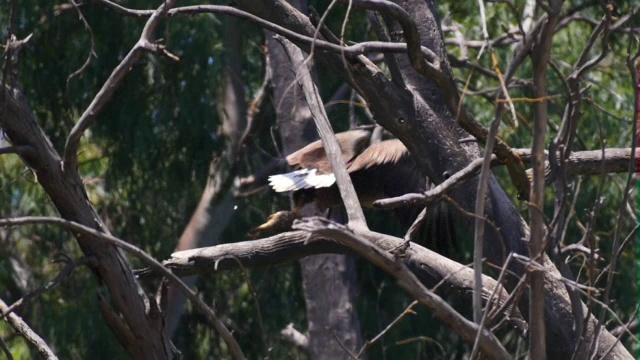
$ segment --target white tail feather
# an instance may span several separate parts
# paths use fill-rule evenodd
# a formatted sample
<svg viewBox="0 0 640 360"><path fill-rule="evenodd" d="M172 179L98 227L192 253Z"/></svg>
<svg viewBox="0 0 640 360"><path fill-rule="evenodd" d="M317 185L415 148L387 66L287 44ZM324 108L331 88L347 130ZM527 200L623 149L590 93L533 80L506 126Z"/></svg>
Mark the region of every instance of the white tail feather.
<svg viewBox="0 0 640 360"><path fill-rule="evenodd" d="M275 192L285 192L303 189L329 187L335 183L335 176L332 174L320 175L316 175L317 169L304 169L284 174L269 176L269 183Z"/></svg>

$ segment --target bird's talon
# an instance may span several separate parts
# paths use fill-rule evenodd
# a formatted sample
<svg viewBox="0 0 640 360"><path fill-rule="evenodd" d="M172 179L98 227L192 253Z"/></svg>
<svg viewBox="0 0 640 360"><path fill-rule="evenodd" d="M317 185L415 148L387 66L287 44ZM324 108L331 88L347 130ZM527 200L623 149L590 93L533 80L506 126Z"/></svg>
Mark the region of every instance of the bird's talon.
<svg viewBox="0 0 640 360"><path fill-rule="evenodd" d="M410 240L406 239L405 239L402 244L401 244L394 248L388 251L392 254L397 258L402 258L406 255L406 251L409 249L410 245Z"/></svg>

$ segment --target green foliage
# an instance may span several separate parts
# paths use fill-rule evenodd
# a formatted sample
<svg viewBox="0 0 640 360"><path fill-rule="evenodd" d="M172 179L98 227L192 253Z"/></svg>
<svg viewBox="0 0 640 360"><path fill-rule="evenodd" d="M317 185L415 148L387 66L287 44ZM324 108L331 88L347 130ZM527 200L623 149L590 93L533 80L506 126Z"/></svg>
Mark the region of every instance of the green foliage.
<svg viewBox="0 0 640 360"><path fill-rule="evenodd" d="M217 133L220 125L217 108L224 51L222 22L218 15L174 17L157 30L171 52L181 58L179 62L147 54L133 67L111 101L105 106L84 138L80 151L80 171L87 183L90 199L112 232L161 259L168 256L187 223L205 185L210 158L224 149L224 139ZM75 11L41 1L21 1L17 7L12 30L20 39L33 32L33 38L21 54L19 82L38 121L58 151L62 151L67 134L108 77L137 40L146 20L124 16L89 1L80 8L91 29L95 54L80 75L69 78L88 58L92 40ZM303 332L307 327L298 269L295 264L266 269L229 272L199 279L198 291L229 325L249 358L305 358L301 352L280 338L279 331L290 322ZM97 312L95 279L86 269L78 268L70 278L23 308L20 313L63 359L121 359L125 354ZM634 94L625 64L628 36L612 34L607 60L586 76L584 86L588 85L575 150L630 146ZM42 225L0 230L0 297L9 303L54 277L63 266L50 263L61 252L73 258L82 256L70 233ZM581 226L588 224L595 200L603 195L606 199L595 224L597 240L604 258L600 268L608 264L613 234L624 239L635 224L619 210L627 175L581 178L580 193L574 183L571 198L577 193L575 215L568 227L566 245L582 239ZM371 350L370 358L442 358L444 353L460 358L468 348L460 339L444 328L422 307L417 307ZM359 295L357 305L364 337L370 340L402 312L411 301L384 273L363 261L358 261ZM0 155L0 216L58 215L48 198L24 164L15 155ZM567 100L560 74L567 77L594 27L587 22L572 22L555 36L551 57L558 62L559 73L549 72L550 113L548 142L556 135ZM187 359L229 358L228 348L204 318L191 310L184 317L175 343ZM239 241L270 213L287 207L288 199L267 194L237 201L238 207L223 235L224 241ZM620 260L612 293L612 308L623 320L631 317L638 301L636 243L631 241ZM249 140L240 171L247 174L278 154L272 136L274 111L270 108L256 125L258 135ZM243 66L248 98L260 86L263 74L262 30L243 22ZM500 136L513 147L530 147L533 102L515 101L519 117L517 129L508 111L504 115ZM466 38L480 39L481 30L477 9L464 2L437 2L445 24L457 23ZM491 38L503 33L502 27L515 27L514 10L503 4L486 2L488 25ZM495 92L485 96L468 94L463 103L485 127L493 120ZM503 74L513 55L512 47L485 49L481 56L478 48L469 48L469 60L489 69L493 67L489 53L494 51ZM371 36L364 12L353 9L345 34L346 41L362 41ZM463 68L453 71L473 91L499 88L499 82ZM532 67L527 60L514 76L525 84L509 92L513 98L531 98ZM318 68L323 98L328 99L344 81L325 69ZM19 338L11 338L8 344L17 359L35 358L35 351ZM327 26L339 35L346 9L339 4L327 19ZM339 131L348 128L348 106L338 105L333 126ZM15 277L18 267L8 259L18 259L29 271L29 284L23 284ZM376 228L388 232L399 230L383 216L372 214ZM470 311L457 294L438 292L468 316ZM129 8L152 9L159 3L139 0L125 3ZM495 171L508 192L516 194L503 169ZM553 193L549 188L545 211L548 220L553 217ZM588 7L583 14L598 19L602 16L600 8ZM505 330L506 345L514 350L520 344ZM471 252L467 242L458 261L467 263ZM0 325L0 337L7 339L14 333L4 325ZM0 24L8 24L8 12L0 10ZM515 1L515 13L521 14L524 1ZM626 15L632 5L624 3L618 12ZM573 257L572 266L581 267L583 257ZM447 50L460 57L459 48L452 45ZM7 38L7 27L0 28L0 37ZM314 4L321 14L327 3ZM601 50L597 43L591 55ZM179 5L197 4L193 0Z"/></svg>

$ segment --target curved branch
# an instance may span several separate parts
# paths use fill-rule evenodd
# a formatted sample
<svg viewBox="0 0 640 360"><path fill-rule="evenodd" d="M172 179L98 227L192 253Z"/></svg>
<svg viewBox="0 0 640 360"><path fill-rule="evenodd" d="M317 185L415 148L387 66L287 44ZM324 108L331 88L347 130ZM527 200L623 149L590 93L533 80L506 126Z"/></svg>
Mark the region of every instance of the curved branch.
<svg viewBox="0 0 640 360"><path fill-rule="evenodd" d="M315 240L310 242L308 233L301 231L293 231L262 239L223 244L210 247L181 251L172 254L170 259L164 261L163 265L170 269L176 275L183 277L199 274L211 274L216 272L240 269L240 266L247 268L260 268L285 264L311 255L331 253L354 254L349 248L328 240ZM406 264L422 282L431 287L438 287L441 282L467 297L473 292L473 270L417 244L412 243L405 253ZM364 237L386 251L393 251L406 242L402 239L368 231ZM526 332L526 324L516 308L507 306L503 315L510 321L512 326L522 333ZM499 284L489 276L483 276L483 299L488 300ZM500 307L508 301L510 295L504 290L500 290L491 301ZM155 278L159 275L155 270L148 268L135 272L143 279Z"/></svg>
<svg viewBox="0 0 640 360"><path fill-rule="evenodd" d="M178 0L167 0L154 11L144 27L139 40L111 74L73 128L68 136L64 152L64 160L67 168L75 172L77 165L77 152L82 135L105 105L109 102L120 85L133 66L138 60L144 51L156 51L166 55L171 56L161 45L153 44L151 37L160 22L167 12Z"/></svg>
<svg viewBox="0 0 640 360"><path fill-rule="evenodd" d="M401 287L427 308L437 317L466 341L471 344L476 340L476 334L478 334L478 346L484 354L495 359L512 359L509 354L498 340L489 330L481 328L476 324L466 319L445 301L434 293L426 288L408 268L401 259L394 256L344 226L319 217L297 220L293 227L310 232L314 237L319 236L330 239L350 248L358 254L396 278L400 287Z"/></svg>
<svg viewBox="0 0 640 360"><path fill-rule="evenodd" d="M342 3L352 1L355 6L360 8L378 11L394 18L399 23L403 30L403 34L407 44L407 49L409 58L412 65L418 72L423 72L423 68L427 65L422 53L420 35L417 27L410 15L404 8L390 1L382 0L342 0ZM439 63L438 57L432 52L428 59L429 62L435 63Z"/></svg>
<svg viewBox="0 0 640 360"><path fill-rule="evenodd" d="M102 233L83 225L74 222L59 218L47 217L24 217L20 218L10 218L0 219L0 226L5 227L19 226L33 224L50 224L62 227L77 233L80 233L92 236L109 244L120 248L137 257L156 271L160 273L179 289L211 323L224 340L229 347L235 359L243 359L245 358L237 342L211 309L186 285L174 274L168 269L141 249L111 235Z"/></svg>

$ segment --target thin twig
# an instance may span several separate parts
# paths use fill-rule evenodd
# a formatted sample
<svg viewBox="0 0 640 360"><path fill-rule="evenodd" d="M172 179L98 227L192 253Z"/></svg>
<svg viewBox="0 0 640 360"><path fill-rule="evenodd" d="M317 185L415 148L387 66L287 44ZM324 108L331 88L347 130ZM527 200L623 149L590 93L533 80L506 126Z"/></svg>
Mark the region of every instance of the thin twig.
<svg viewBox="0 0 640 360"><path fill-rule="evenodd" d="M86 59L84 63L75 71L68 76L66 82L67 90L68 94L69 85L70 81L75 77L80 75L86 70L91 63L92 58L97 56L95 52L95 41L93 31L91 27L80 9L78 4L73 0L68 0L69 2L76 11L77 14L84 27L87 31L89 35L90 45L90 49Z"/></svg>
<svg viewBox="0 0 640 360"><path fill-rule="evenodd" d="M262 313L259 301L258 294L254 288L248 272L242 264L238 258L234 258L238 264L247 285L252 295L256 309L258 323L260 328L261 334L261 339L266 352L270 352L270 347L267 341L267 337L264 325Z"/></svg>
<svg viewBox="0 0 640 360"><path fill-rule="evenodd" d="M415 314L415 311L413 311L413 307L418 304L418 301L413 301L410 305L391 322L390 322L388 326L384 329L371 340L367 340L363 346L358 353L357 356L358 359L362 358L365 352L369 350L374 344L384 336L398 323L408 314Z"/></svg>
<svg viewBox="0 0 640 360"><path fill-rule="evenodd" d="M488 317L490 312L490 306L493 304L492 301L494 297L498 292L501 288L504 277L507 271L509 265L511 261L513 253L510 253L503 265L502 269L499 276L497 280L498 286L496 286L487 301L487 305L484 311L481 311L481 318L479 322L479 327L480 329L484 328ZM479 331L474 342L472 351L470 359L475 359L478 353L478 343L480 335ZM474 289L476 292L477 286Z"/></svg>
<svg viewBox="0 0 640 360"><path fill-rule="evenodd" d="M7 318L8 323L30 343L34 346L42 357L48 360L54 360L58 358L53 351L48 345L45 340L40 337L36 332L32 330L26 322L20 317L14 313L10 313ZM4 313L8 312L8 308L5 302L0 298L0 311ZM12 359L10 352L8 355L8 359Z"/></svg>
<svg viewBox="0 0 640 360"><path fill-rule="evenodd" d="M0 312L0 320L4 318L25 304L36 298L42 294L48 291L68 277L76 267L88 264L96 259L89 257L84 257L70 262L67 263L67 264L55 277L44 285L25 295L11 305L7 307Z"/></svg>

